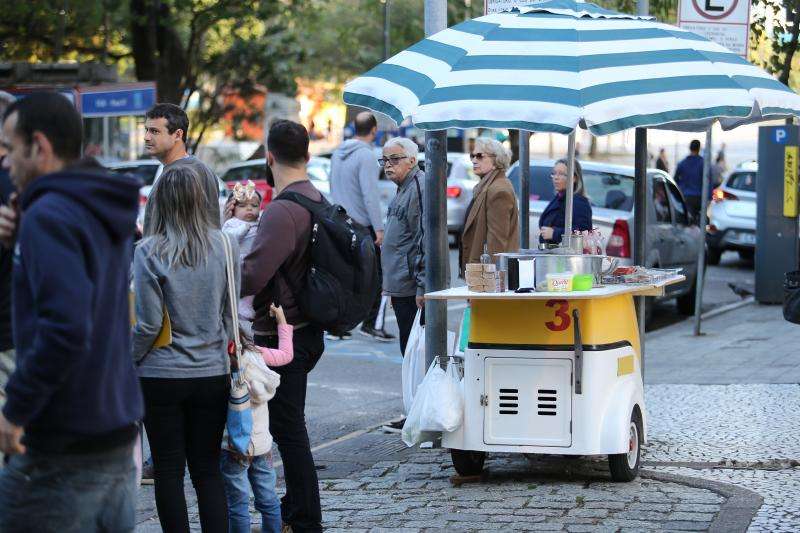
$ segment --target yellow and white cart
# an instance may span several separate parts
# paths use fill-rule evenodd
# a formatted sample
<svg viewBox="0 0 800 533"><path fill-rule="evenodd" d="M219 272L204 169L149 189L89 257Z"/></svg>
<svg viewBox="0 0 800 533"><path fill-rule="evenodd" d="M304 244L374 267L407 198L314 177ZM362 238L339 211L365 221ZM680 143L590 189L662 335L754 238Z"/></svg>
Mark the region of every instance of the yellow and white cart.
<svg viewBox="0 0 800 533"><path fill-rule="evenodd" d="M429 300L467 300L471 302L469 341L463 359L465 412L460 429L443 435L442 447L449 448L456 471L462 475L478 475L482 470L486 452L513 452L529 454L608 455L612 479L628 482L636 477L640 463L641 446L647 435L647 415L643 393L639 336L633 296L661 296L666 285L683 281L683 276L675 276L657 284L639 285L614 285L576 292L488 293L470 292L465 286L426 294Z"/></svg>

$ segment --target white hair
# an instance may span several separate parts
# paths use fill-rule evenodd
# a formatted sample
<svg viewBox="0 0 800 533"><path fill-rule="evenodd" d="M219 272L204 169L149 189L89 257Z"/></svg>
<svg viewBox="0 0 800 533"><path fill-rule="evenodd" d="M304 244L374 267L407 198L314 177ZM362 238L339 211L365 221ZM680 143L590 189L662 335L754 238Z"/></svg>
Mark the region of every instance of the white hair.
<svg viewBox="0 0 800 533"><path fill-rule="evenodd" d="M16 100L15 96L9 93L4 91L0 91L0 119L2 118L2 114L4 114L6 109Z"/></svg>
<svg viewBox="0 0 800 533"><path fill-rule="evenodd" d="M475 151L493 155L495 158L495 167L504 171L508 169L511 163L511 154L499 141L485 137L478 137L475 141Z"/></svg>
<svg viewBox="0 0 800 533"><path fill-rule="evenodd" d="M400 137L395 137L390 139L384 144L384 148L395 146L402 148L406 156L410 158L418 159L419 149L417 144L408 138Z"/></svg>

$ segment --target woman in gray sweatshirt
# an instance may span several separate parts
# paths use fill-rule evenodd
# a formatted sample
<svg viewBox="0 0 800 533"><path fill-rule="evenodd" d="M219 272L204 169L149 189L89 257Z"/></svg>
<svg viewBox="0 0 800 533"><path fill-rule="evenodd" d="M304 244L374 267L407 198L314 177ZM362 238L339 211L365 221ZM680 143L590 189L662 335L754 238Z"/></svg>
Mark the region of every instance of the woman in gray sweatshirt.
<svg viewBox="0 0 800 533"><path fill-rule="evenodd" d="M225 424L230 383L227 347L232 335L232 322L227 290L226 262L222 232L214 227L205 208L206 199L200 179L192 169L184 166L165 171L149 202L153 202L150 232L138 246L134 255L134 274L136 322L133 333L133 355L138 369L145 401L145 425L153 457L156 503L162 530L173 532L189 532L183 481L187 461L200 506L200 518L203 531L225 531L227 527L227 508L220 468L220 448ZM165 310L171 324L171 342L166 346L153 347L165 321ZM238 264L238 245L232 239L233 257ZM239 293L238 265L234 285Z"/></svg>

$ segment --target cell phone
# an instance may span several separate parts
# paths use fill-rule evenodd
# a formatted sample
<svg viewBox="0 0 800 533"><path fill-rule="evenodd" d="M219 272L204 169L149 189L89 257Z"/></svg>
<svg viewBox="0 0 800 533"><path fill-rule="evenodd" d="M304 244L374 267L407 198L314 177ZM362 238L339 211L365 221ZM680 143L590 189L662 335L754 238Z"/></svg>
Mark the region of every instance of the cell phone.
<svg viewBox="0 0 800 533"><path fill-rule="evenodd" d="M530 293L535 292L535 289L531 287L521 287L517 289L516 288L515 293L521 293L519 294L526 293Z"/></svg>

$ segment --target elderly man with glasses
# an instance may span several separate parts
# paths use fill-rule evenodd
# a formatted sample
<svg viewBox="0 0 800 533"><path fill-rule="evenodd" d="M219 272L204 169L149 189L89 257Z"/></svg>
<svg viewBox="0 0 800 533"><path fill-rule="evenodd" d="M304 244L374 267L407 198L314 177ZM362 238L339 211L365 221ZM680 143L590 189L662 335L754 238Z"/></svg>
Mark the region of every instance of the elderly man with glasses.
<svg viewBox="0 0 800 533"><path fill-rule="evenodd" d="M383 286L384 293L390 296L399 327L401 352L405 352L406 345L417 310L423 308L424 282L424 265L422 215L423 210L424 174L417 165L418 147L413 141L403 138L392 138L383 146L383 154L379 161L387 177L398 186L398 190L388 209L382 252Z"/></svg>

